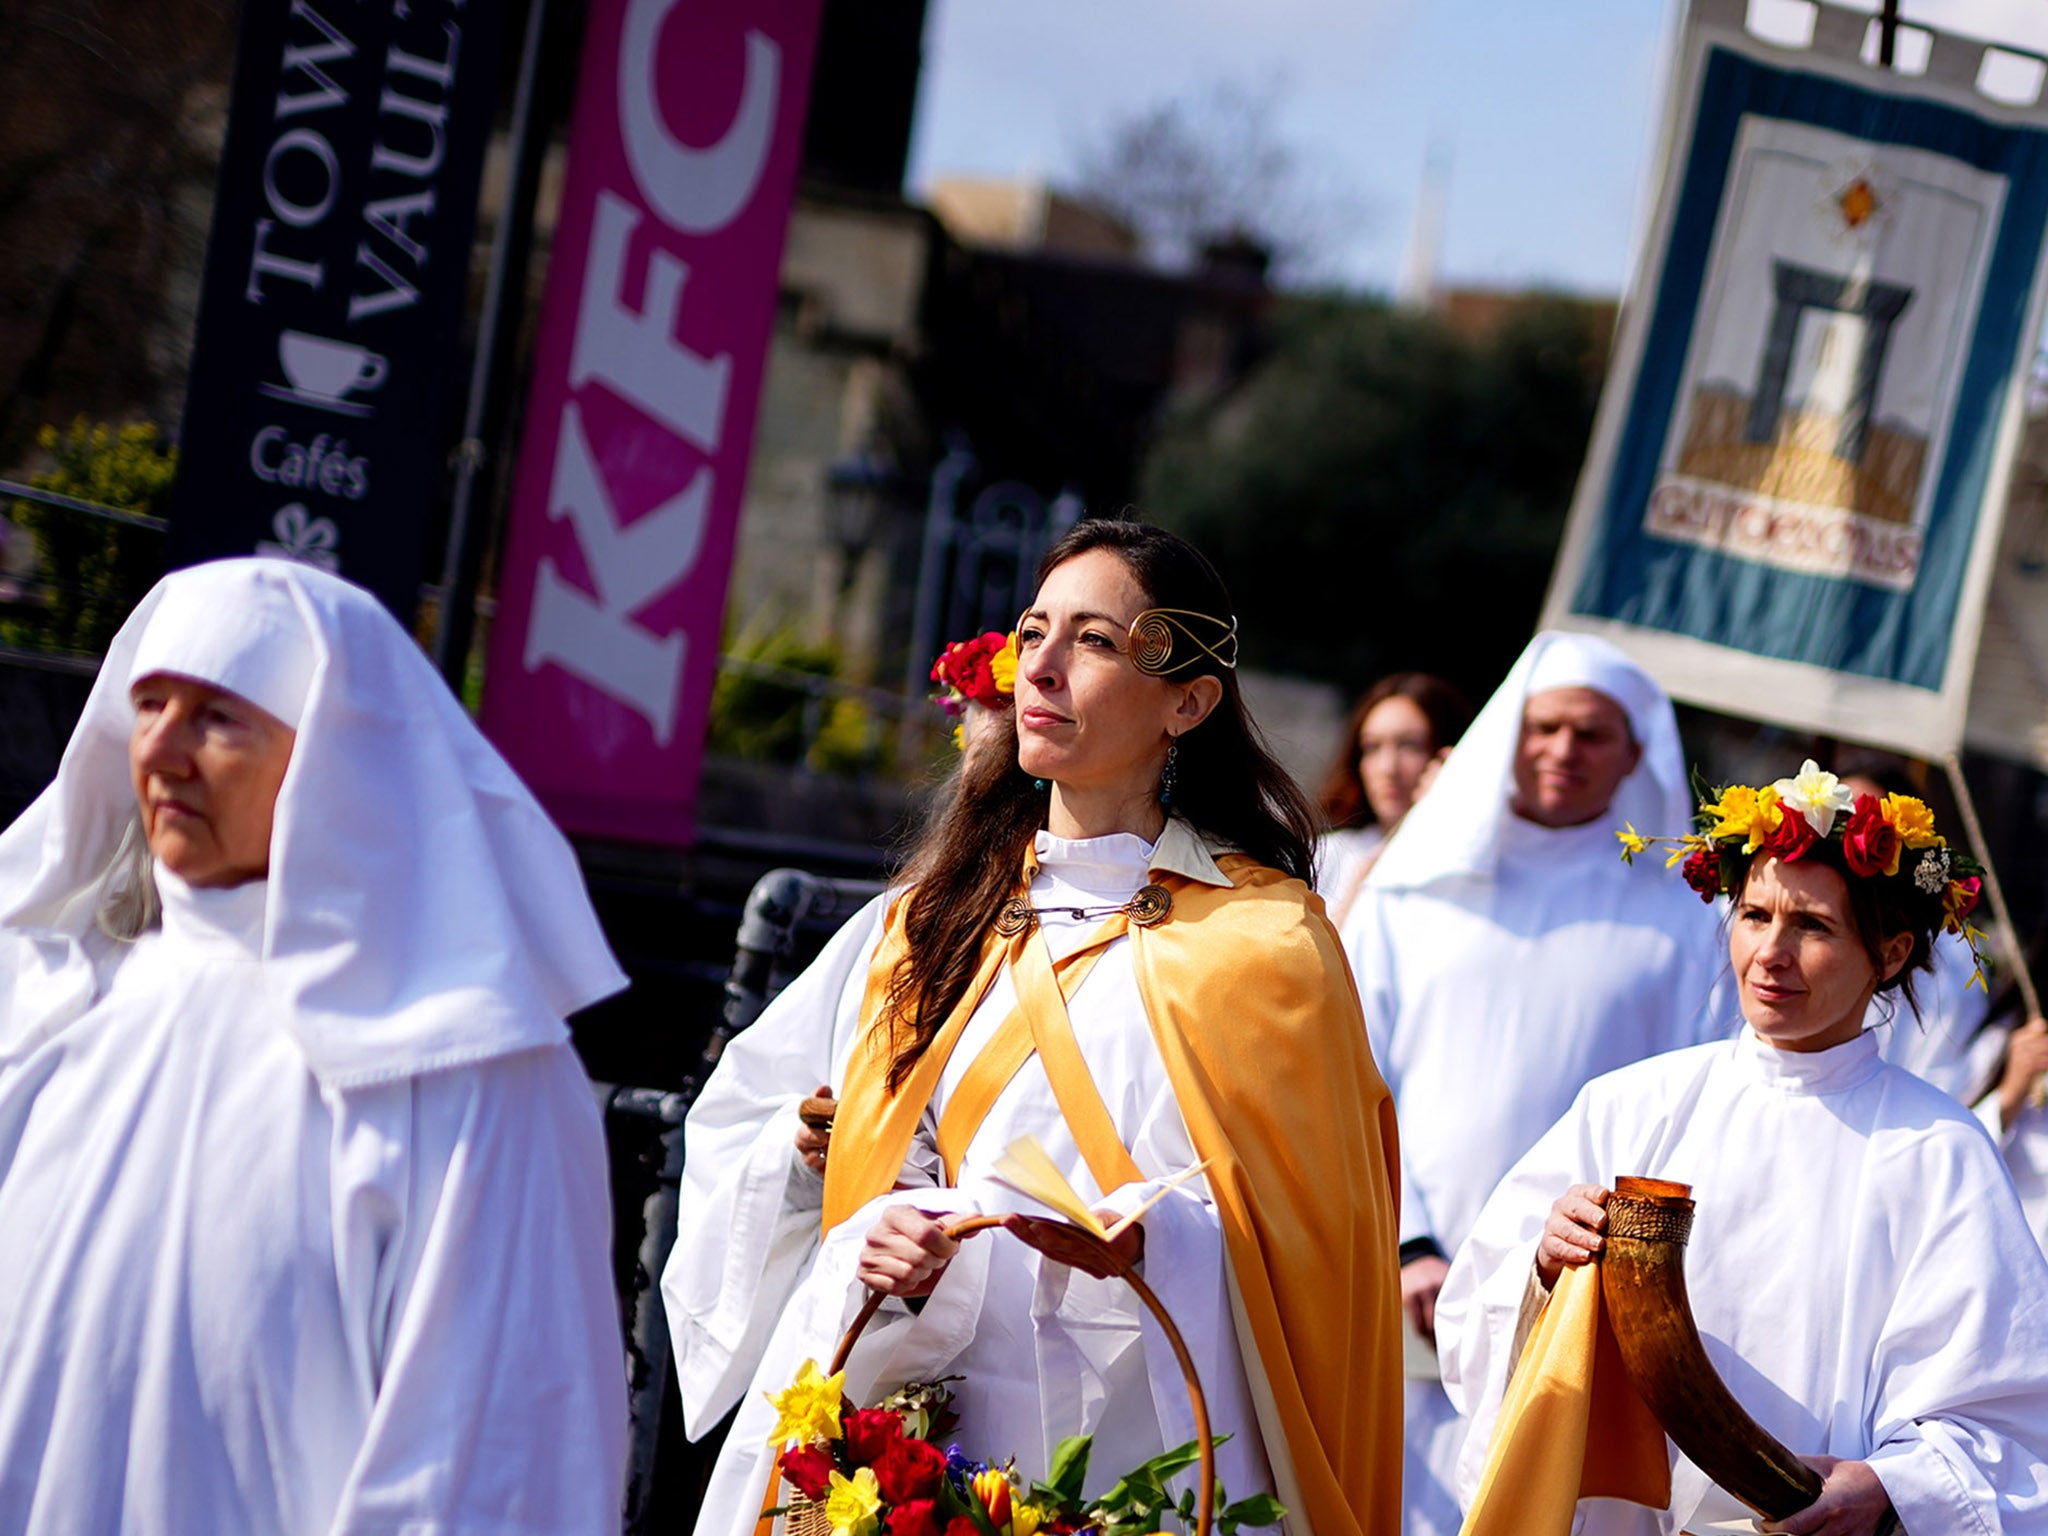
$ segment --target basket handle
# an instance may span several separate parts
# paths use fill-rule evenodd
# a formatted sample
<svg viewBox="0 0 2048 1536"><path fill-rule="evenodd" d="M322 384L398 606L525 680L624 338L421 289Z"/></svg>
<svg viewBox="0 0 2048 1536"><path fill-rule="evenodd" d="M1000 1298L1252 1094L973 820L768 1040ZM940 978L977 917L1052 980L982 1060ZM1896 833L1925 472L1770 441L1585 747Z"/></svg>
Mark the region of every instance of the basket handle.
<svg viewBox="0 0 2048 1536"><path fill-rule="evenodd" d="M1199 1453L1197 1519L1194 1536L1211 1536L1216 1486L1215 1454L1208 1406L1193 1361L1182 1334L1150 1287L1113 1245L1073 1222L1057 1218L1013 1218L976 1214L945 1226L945 1235L955 1242L988 1229L1006 1229L1030 1245L1029 1222L1061 1228L1066 1236L1093 1250L1108 1273L1124 1280L1159 1325L1174 1354L1190 1396ZM883 1292L872 1291L854 1318L838 1348L827 1374L834 1375L844 1369L853 1347L884 1300Z"/></svg>

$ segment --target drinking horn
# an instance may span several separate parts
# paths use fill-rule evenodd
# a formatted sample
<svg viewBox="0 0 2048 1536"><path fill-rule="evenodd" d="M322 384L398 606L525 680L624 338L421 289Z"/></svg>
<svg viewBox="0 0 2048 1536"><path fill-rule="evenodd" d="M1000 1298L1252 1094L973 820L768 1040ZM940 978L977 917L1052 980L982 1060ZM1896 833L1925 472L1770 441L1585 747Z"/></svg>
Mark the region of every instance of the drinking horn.
<svg viewBox="0 0 2048 1536"><path fill-rule="evenodd" d="M1619 1177L1607 1204L1602 1286L1608 1320L1632 1385L1679 1450L1715 1483L1771 1520L1780 1520L1812 1504L1822 1492L1822 1478L1746 1414L1711 1365L1690 1310L1683 1260L1695 1208L1687 1184L1640 1177Z"/></svg>

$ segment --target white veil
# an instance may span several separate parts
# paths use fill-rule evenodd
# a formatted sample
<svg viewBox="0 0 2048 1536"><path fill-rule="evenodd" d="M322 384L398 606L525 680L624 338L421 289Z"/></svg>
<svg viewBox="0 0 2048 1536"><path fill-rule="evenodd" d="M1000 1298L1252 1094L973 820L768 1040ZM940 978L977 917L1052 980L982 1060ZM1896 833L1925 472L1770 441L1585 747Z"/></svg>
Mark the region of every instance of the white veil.
<svg viewBox="0 0 2048 1536"><path fill-rule="evenodd" d="M58 1031L94 1000L93 918L123 833L137 817L128 768L131 680L154 671L174 672L240 693L297 727L297 741L280 791L272 837L263 952L268 993L318 1077L337 1087L395 1078L565 1040L564 1017L627 984L604 941L570 845L460 707L409 636L366 591L314 568L280 560L238 558L167 575L142 601L114 640L52 785L0 837L0 1062Z"/></svg>
<svg viewBox="0 0 2048 1536"><path fill-rule="evenodd" d="M1369 875L1368 885L1389 889L1414 888L1453 877L1492 877L1512 812L1513 770L1525 703L1534 694L1564 687L1589 687L1615 700L1626 712L1642 754L1638 767L1622 783L1604 820L1618 830L1625 822L1660 835L1675 835L1691 830L1694 809L1672 702L1654 680L1618 648L1594 636L1547 630L1536 635L1462 737L1429 790L1403 820Z"/></svg>

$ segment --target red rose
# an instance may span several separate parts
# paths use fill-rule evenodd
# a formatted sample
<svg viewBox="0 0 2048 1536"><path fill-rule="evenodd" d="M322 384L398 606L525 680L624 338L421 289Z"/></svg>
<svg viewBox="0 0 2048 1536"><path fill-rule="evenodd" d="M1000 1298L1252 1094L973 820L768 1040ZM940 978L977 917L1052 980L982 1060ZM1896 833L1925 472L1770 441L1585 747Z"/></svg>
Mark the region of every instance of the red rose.
<svg viewBox="0 0 2048 1536"><path fill-rule="evenodd" d="M1816 839L1813 828L1803 812L1788 806L1783 808L1779 825L1767 836L1759 851L1762 855L1775 857L1784 862L1796 861L1810 849Z"/></svg>
<svg viewBox="0 0 2048 1536"><path fill-rule="evenodd" d="M1867 793L1858 796L1844 830L1843 844L1845 860L1856 874L1863 876L1896 874L1903 844L1899 832L1883 819L1878 798Z"/></svg>
<svg viewBox="0 0 2048 1536"><path fill-rule="evenodd" d="M821 1445L785 1450L777 1461L783 1475L805 1498L815 1501L824 1499L830 1488L830 1474L836 1469L832 1454Z"/></svg>
<svg viewBox="0 0 2048 1536"><path fill-rule="evenodd" d="M947 1464L945 1453L927 1441L900 1437L888 1445L873 1465L883 1497L894 1503L923 1500L935 1497L946 1470Z"/></svg>
<svg viewBox="0 0 2048 1536"><path fill-rule="evenodd" d="M954 1516L948 1522L942 1536L979 1536L979 1531L971 1519L965 1516Z"/></svg>
<svg viewBox="0 0 2048 1536"><path fill-rule="evenodd" d="M873 1466L893 1444L900 1442L902 1435L902 1422L899 1413L887 1410L864 1409L853 1411L842 1416L842 1431L850 1459L855 1468Z"/></svg>
<svg viewBox="0 0 2048 1536"><path fill-rule="evenodd" d="M935 1503L932 1499L924 1498L900 1504L888 1515L886 1527L887 1536L942 1536Z"/></svg>
<svg viewBox="0 0 2048 1536"><path fill-rule="evenodd" d="M1683 861L1682 875L1688 886L1700 896L1703 902L1711 904L1721 892L1721 873L1718 849L1712 845L1697 849Z"/></svg>

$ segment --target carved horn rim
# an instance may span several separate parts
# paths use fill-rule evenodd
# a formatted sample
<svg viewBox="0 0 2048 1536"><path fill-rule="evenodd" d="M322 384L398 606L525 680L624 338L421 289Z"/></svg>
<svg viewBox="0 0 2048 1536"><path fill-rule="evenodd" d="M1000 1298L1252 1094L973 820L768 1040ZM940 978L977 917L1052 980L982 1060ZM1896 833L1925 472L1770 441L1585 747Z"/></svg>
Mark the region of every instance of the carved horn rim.
<svg viewBox="0 0 2048 1536"><path fill-rule="evenodd" d="M1607 1205L1606 1239L1601 1257L1606 1313L1632 1384L1677 1447L1714 1482L1771 1520L1780 1520L1812 1504L1822 1492L1822 1478L1747 1414L1711 1365L1691 1312L1683 1262L1694 1206L1687 1184L1639 1177L1619 1177Z"/></svg>

